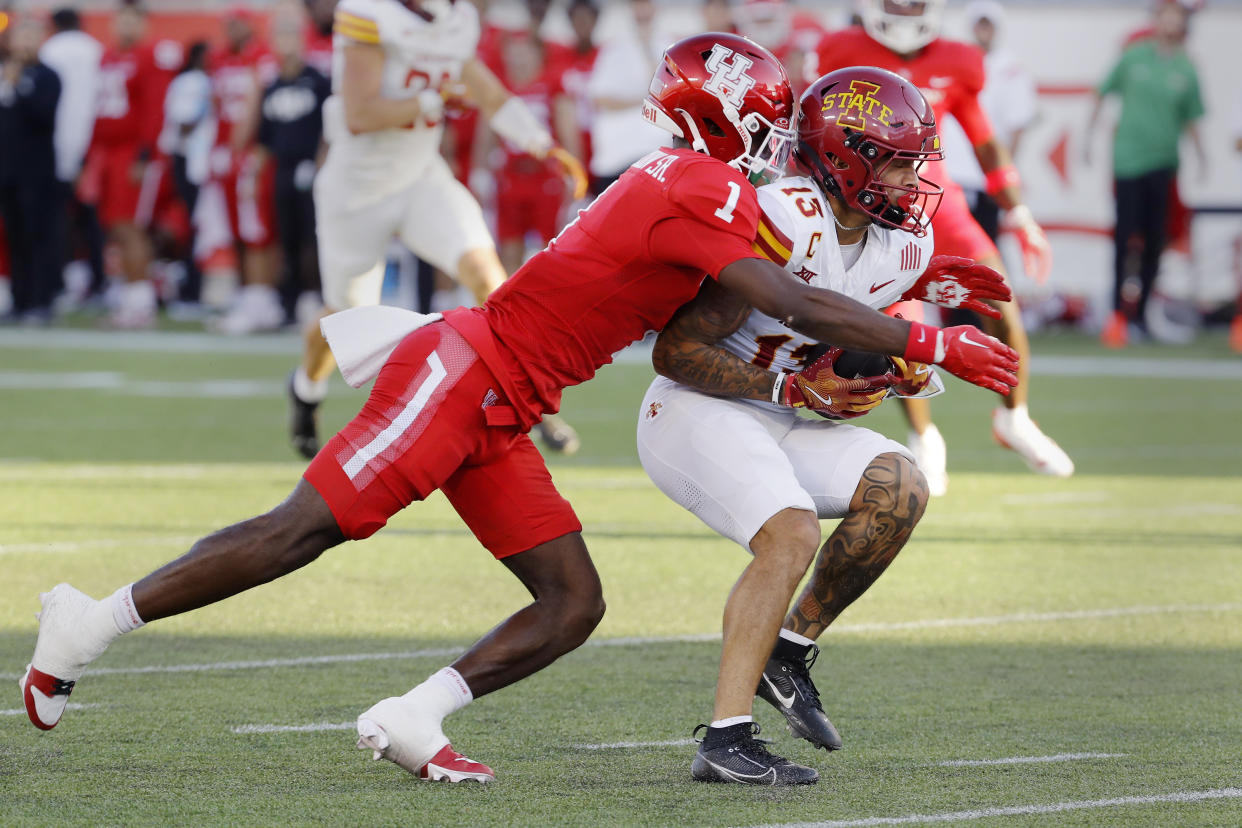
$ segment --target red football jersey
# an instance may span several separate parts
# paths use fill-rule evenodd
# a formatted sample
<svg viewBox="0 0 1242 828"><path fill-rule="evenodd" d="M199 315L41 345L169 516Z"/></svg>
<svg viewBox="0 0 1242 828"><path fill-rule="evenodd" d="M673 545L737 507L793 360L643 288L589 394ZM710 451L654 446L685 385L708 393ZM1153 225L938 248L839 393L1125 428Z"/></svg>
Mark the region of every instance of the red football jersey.
<svg viewBox="0 0 1242 828"><path fill-rule="evenodd" d="M827 34L820 40L815 60L808 63L808 74L812 75L811 80L835 70L852 66L874 66L899 74L917 86L931 104L939 122L947 115L953 115L966 133L974 147L992 136L992 128L977 99L985 81L984 54L978 47L969 44L938 38L907 59L873 39L860 26L843 30Z"/></svg>
<svg viewBox="0 0 1242 828"><path fill-rule="evenodd" d="M162 124L162 98L159 93L166 85L166 81L156 65L151 44L141 44L134 48L123 51L114 47L107 49L101 58L96 117L92 142L112 146L152 143ZM157 119L154 115L155 111L161 113Z"/></svg>
<svg viewBox="0 0 1242 828"><path fill-rule="evenodd" d="M249 107L257 101L260 93L278 74L278 65L274 56L258 43L251 41L239 52L223 49L215 53L211 59L209 72L211 79L217 119L216 145L228 145L234 126L252 116Z"/></svg>
<svg viewBox="0 0 1242 828"><path fill-rule="evenodd" d="M740 172L711 157L682 149L656 151L635 163L554 240L489 297L484 307L447 313L445 319L467 338L501 381L524 426L534 425L544 413L558 411L562 389L588 380L623 347L664 326L679 307L696 296L705 274L716 277L724 267L743 258L762 258L752 247L759 215L757 192Z"/></svg>
<svg viewBox="0 0 1242 828"><path fill-rule="evenodd" d="M599 51L598 47L594 47L585 52L581 52L569 47L561 47L550 59L555 61L559 74L559 85L564 92L574 103L575 117L579 131L582 149L581 160L585 168L590 169L591 145L591 125L593 118L593 105L587 90L592 70Z"/></svg>

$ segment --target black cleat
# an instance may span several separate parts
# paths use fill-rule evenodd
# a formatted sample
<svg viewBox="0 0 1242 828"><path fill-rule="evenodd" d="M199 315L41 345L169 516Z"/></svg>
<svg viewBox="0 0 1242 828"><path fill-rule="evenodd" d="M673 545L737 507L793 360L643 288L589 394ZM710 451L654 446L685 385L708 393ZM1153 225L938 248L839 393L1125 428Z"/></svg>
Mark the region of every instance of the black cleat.
<svg viewBox="0 0 1242 828"><path fill-rule="evenodd" d="M802 646L784 639L779 640L762 674L756 695L770 704L782 713L792 734L809 742L816 747L830 751L842 749L842 742L838 731L825 714L809 672L819 653L817 645Z"/></svg>
<svg viewBox="0 0 1242 828"><path fill-rule="evenodd" d="M568 456L575 454L581 446L581 442L576 430L557 414L547 414L536 426L542 442L550 450Z"/></svg>
<svg viewBox="0 0 1242 828"><path fill-rule="evenodd" d="M294 450L307 459L313 459L319 450L316 416L318 403L309 403L300 399L294 390L294 374L290 373L288 384L288 394L290 405L290 437Z"/></svg>
<svg viewBox="0 0 1242 828"><path fill-rule="evenodd" d="M693 778L698 781L773 786L785 786L817 783L819 776L818 771L770 753L762 742L754 737L759 731L759 726L752 721L723 728L713 728L700 724L695 730L695 736L702 729L707 729L691 767Z"/></svg>

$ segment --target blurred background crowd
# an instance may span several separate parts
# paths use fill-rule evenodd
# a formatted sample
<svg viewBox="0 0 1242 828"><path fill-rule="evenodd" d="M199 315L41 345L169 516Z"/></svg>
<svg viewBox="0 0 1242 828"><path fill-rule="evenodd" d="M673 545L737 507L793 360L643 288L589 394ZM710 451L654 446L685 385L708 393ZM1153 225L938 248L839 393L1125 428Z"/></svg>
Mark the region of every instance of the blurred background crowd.
<svg viewBox="0 0 1242 828"><path fill-rule="evenodd" d="M231 335L278 330L319 313L312 183L323 154L321 108L330 91L334 0L283 0L225 7L212 2L103 0L59 8L27 1L0 9L0 320L22 326L104 324L128 330L183 322ZM1030 329L1059 324L1083 327L1114 348L1142 340L1187 341L1203 326L1231 325L1231 346L1242 353L1242 84L1237 83L1236 44L1242 37L1242 3L1227 1L974 2L950 3L943 35L975 43L987 53L984 106L1021 169L1036 218L1050 234L1055 254L1052 276L1042 284L1022 276L1020 256L1008 256ZM641 104L658 57L667 44L696 30L737 31L768 47L785 63L799 90L809 78L816 46L826 33L858 21L850 0L798 4L780 0L474 0L485 20L478 56L549 125L559 143L587 164L592 197L667 136L641 119ZM508 272L557 233L578 208L558 167L503 144L469 108L451 111L442 150L456 175L481 199ZM422 311L469 302L453 283L393 243L386 281L386 300ZM964 136L951 123L942 125L952 175L971 193L980 223L998 234L997 217Z"/></svg>

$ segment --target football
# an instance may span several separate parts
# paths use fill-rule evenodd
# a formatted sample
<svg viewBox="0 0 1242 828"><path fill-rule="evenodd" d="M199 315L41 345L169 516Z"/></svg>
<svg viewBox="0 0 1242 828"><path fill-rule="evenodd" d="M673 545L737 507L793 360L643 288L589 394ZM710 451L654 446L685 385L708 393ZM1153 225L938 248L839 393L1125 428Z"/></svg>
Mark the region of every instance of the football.
<svg viewBox="0 0 1242 828"><path fill-rule="evenodd" d="M843 378L849 379L882 375L893 369L892 363L886 355L862 351L843 350L834 363L834 370L837 375ZM809 355L806 362L808 366L825 353L832 346L820 344Z"/></svg>

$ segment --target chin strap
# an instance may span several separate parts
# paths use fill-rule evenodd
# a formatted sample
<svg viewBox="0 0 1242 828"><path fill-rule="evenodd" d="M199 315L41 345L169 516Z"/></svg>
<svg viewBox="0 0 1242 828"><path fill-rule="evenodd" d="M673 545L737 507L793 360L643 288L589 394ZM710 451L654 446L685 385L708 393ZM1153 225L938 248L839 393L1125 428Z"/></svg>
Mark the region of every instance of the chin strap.
<svg viewBox="0 0 1242 828"><path fill-rule="evenodd" d="M683 109L676 110L683 119L687 128L685 131L690 138L690 145L693 150L700 153L707 154L707 148L705 142L698 130L693 118Z"/></svg>

